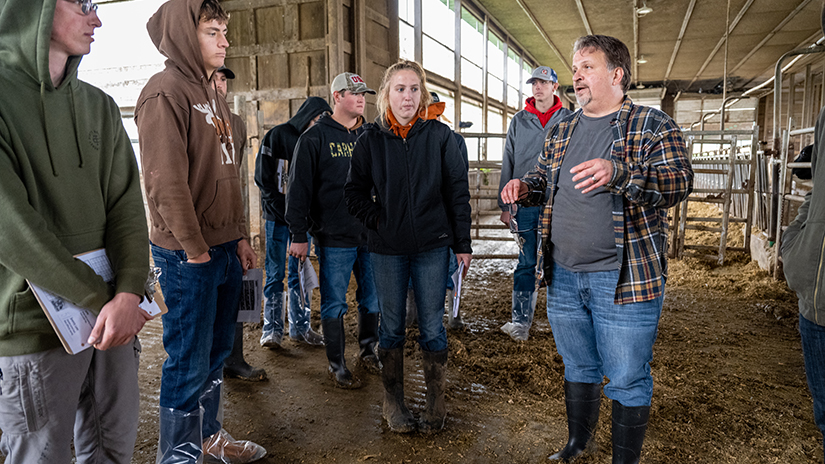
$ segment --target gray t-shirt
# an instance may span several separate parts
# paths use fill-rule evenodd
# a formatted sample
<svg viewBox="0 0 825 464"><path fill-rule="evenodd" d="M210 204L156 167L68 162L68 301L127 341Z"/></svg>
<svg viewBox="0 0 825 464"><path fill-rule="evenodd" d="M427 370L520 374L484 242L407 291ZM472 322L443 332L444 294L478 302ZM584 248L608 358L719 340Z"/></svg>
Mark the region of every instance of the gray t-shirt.
<svg viewBox="0 0 825 464"><path fill-rule="evenodd" d="M600 158L609 160L611 156L613 136L611 121L616 118L617 112L600 118L592 118L581 114L573 133L560 168L557 191L554 197L550 228L553 261L570 271L577 272L595 272L619 269L612 216L613 204L612 195L603 186L586 194L574 188L573 175L569 171L575 166L588 160Z"/></svg>

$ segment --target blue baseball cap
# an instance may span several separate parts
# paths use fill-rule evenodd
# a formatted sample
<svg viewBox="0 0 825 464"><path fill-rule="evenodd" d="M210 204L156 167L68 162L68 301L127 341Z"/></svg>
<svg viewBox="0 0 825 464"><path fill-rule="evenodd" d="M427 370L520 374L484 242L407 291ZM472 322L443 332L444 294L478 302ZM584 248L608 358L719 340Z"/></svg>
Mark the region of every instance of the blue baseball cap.
<svg viewBox="0 0 825 464"><path fill-rule="evenodd" d="M527 84L531 84L538 79L555 83L558 83L557 74L552 68L544 66L539 66L533 70L531 78L526 81Z"/></svg>

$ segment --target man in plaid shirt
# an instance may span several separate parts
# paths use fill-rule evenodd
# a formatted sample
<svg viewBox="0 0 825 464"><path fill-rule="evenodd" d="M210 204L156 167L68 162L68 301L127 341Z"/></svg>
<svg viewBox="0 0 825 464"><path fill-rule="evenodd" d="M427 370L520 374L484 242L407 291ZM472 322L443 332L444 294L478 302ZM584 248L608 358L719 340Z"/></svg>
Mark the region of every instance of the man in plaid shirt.
<svg viewBox="0 0 825 464"><path fill-rule="evenodd" d="M625 95L630 83L630 57L627 47L616 38L593 35L579 38L574 45L573 71L576 97L581 109L558 124L549 134L534 171L509 182L502 191L501 200L526 206L545 205L540 219L543 246L539 247L538 274L547 284L547 311L557 348L565 363L565 390L569 435L569 443L550 460L568 461L594 449L593 435L598 419L602 380L609 377L603 393L613 401L613 463L638 463L653 395L649 364L663 302L666 273L667 233L667 209L686 198L692 189L693 174L680 129L670 117L656 109L636 105Z"/></svg>

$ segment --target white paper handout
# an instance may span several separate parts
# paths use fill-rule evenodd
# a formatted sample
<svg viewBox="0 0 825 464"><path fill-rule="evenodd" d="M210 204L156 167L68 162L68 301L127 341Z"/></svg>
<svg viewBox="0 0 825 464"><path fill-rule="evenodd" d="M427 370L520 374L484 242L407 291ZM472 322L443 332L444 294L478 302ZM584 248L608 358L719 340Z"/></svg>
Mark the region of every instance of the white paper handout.
<svg viewBox="0 0 825 464"><path fill-rule="evenodd" d="M301 307L304 308L308 306L306 299L313 289L319 287L318 277L311 263L308 262L308 258L299 262L298 266L300 287L300 291Z"/></svg>
<svg viewBox="0 0 825 464"><path fill-rule="evenodd" d="M263 290L263 270L259 268L246 270L248 271L243 277L241 298L240 298L237 322L242 322L257 323L261 321L261 306Z"/></svg>
<svg viewBox="0 0 825 464"><path fill-rule="evenodd" d="M453 284L454 292L452 304L453 317L455 318L458 317L460 298L461 291L463 279L464 262L463 261L459 263L458 268L455 273L451 277Z"/></svg>
<svg viewBox="0 0 825 464"><path fill-rule="evenodd" d="M96 321L96 316L91 310L77 306L62 297L49 292L31 282L27 281L66 350L70 354L75 354L91 347L87 342ZM76 257L91 267L97 275L101 276L106 282L111 282L115 276L109 260L104 249L98 249ZM158 305L156 298L151 301L144 297L139 306L152 316L161 315L161 309Z"/></svg>

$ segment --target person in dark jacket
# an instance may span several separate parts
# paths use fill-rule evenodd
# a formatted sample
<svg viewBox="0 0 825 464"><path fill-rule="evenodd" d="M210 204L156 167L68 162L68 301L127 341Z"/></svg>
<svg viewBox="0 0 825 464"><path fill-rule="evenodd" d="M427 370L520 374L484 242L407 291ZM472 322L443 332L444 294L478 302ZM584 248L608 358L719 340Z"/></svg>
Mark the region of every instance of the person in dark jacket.
<svg viewBox="0 0 825 464"><path fill-rule="evenodd" d="M798 210L797 216L788 227L781 240L781 253L784 265L784 272L788 286L798 294L799 323L805 368L809 388L813 401L814 420L823 436L823 445L825 449L825 305L818 291L822 288L824 276L821 272L824 263L823 256L823 236L825 232L825 197L825 170L818 166L819 161L825 154L825 109L820 113L815 129L815 138L811 155L813 187ZM825 32L825 7L822 11L822 28Z"/></svg>
<svg viewBox="0 0 825 464"><path fill-rule="evenodd" d="M264 322L260 344L269 348L280 348L284 330L283 304L288 300L289 333L291 338L312 345L323 345L323 338L311 329L309 299L305 307L301 306L297 259L289 258L288 299L284 291L285 264L290 233L285 218L285 197L287 186L287 178L295 146L302 132L313 125L324 112L332 110L325 100L319 97L309 97L290 120L271 129L265 135L256 158L255 181L260 190L266 235L266 282L264 288Z"/></svg>
<svg viewBox="0 0 825 464"><path fill-rule="evenodd" d="M555 95L559 85L556 71L546 66L539 66L532 73L526 84L531 86L533 96L526 99L524 108L514 115L508 129L504 150L499 189L499 193L510 180L520 178L535 167L549 131L562 120L573 113L564 107L559 97ZM513 275L513 285L511 313L511 320L502 326L501 330L516 341L527 341L533 320L538 294L535 286L538 243L539 217L542 207L511 207L516 211L512 219L510 212L511 205L505 205L499 197L499 206L502 212L500 218L503 223L512 227L515 223L520 231L518 235L523 245L519 251L518 262Z"/></svg>
<svg viewBox="0 0 825 464"><path fill-rule="evenodd" d="M472 251L470 235L471 213L467 174L456 140L447 126L429 117L427 110L432 99L426 89L426 76L421 66L413 61L401 60L386 70L378 97L379 115L374 124L368 125L356 144L345 189L347 207L369 230L368 237L380 310L379 352L384 390L383 414L392 431L403 433L418 429L424 433L442 430L446 419L444 395L446 383L447 339L442 321L450 247L455 252L457 261L464 266L465 273L470 264ZM426 404L417 424L404 402L403 350L405 341L405 302L410 278L417 304L424 373L427 387Z"/></svg>
<svg viewBox="0 0 825 464"><path fill-rule="evenodd" d="M460 312L454 313L452 309L452 304L454 297L454 285L452 277L457 269L457 261L452 250L450 250L450 256L447 281L447 294L445 300L445 308L448 317L447 328L455 330L462 330L465 326L461 318ZM445 108L445 102L441 102L438 94L434 92L429 92L432 98L432 102L428 108L428 117L434 117L439 121L445 118L450 125L452 123L443 115ZM412 284L409 285L407 298L406 321L406 327L412 326L417 320L417 311ZM457 143L464 162L465 170L469 172L469 161L468 152L465 141L462 135L457 132L452 132Z"/></svg>
<svg viewBox="0 0 825 464"><path fill-rule="evenodd" d="M265 369L252 366L245 360L243 352L243 323L237 322L235 329L235 335L232 350L224 361L224 377L231 378L237 378L250 381L262 381L267 379ZM235 151L239 159L239 168L243 161L243 157L246 145L246 127L242 118L234 113L230 113L230 125L233 131L233 142L235 146ZM226 98L228 90L227 80L236 78L234 72L228 68L224 66L216 70L214 83L216 91L221 97Z"/></svg>
<svg viewBox="0 0 825 464"><path fill-rule="evenodd" d="M362 384L348 369L344 360L345 342L343 318L347 311L346 294L353 271L358 285L356 296L359 308L359 362L367 371L378 374L380 366L374 350L378 339L378 306L364 227L347 212L343 197L343 189L355 141L362 132L366 93L375 94L357 74L345 72L334 78L331 89L335 105L333 113L323 115L314 126L301 135L296 146L288 190L286 217L292 237L289 255L303 261L308 255L307 231L316 239L316 251L320 265L321 318L326 351L329 362L329 374L336 387L348 389L360 388Z"/></svg>

